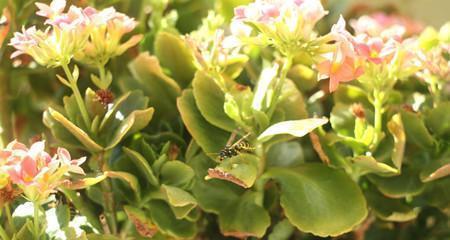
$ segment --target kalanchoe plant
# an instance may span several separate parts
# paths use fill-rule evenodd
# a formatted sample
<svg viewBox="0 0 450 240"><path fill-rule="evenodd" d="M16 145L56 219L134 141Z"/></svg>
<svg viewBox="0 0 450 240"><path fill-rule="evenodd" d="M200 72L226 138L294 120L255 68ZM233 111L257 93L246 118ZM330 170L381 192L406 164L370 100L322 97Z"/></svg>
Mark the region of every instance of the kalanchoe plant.
<svg viewBox="0 0 450 240"><path fill-rule="evenodd" d="M351 19L341 17L331 1L326 6L320 0L193 0L77 1L54 0L46 2L12 1L1 3L0 34L1 53L12 58L3 60L0 67L0 221L0 239L19 239L314 239L333 237L355 239L448 239L450 198L448 194L450 167L449 38L449 24L445 24L438 30L394 13L377 12ZM30 143L29 147L15 139Z"/></svg>

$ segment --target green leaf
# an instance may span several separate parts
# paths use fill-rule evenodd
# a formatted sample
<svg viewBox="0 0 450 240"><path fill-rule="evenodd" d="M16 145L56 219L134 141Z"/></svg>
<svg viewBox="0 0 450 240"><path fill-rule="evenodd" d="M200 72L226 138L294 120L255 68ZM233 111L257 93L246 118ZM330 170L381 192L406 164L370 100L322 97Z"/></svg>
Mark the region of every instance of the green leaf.
<svg viewBox="0 0 450 240"><path fill-rule="evenodd" d="M137 231L141 236L151 238L155 235L158 230L154 224L149 216L144 211L134 207L132 206L126 205L123 207L129 219L134 225L135 226Z"/></svg>
<svg viewBox="0 0 450 240"><path fill-rule="evenodd" d="M155 42L155 54L160 61L162 66L169 69L173 78L177 81L179 85L183 88L187 87L193 79L196 69L193 63L193 57L190 51L187 47L183 39L178 35L172 33L166 32L159 32L156 37Z"/></svg>
<svg viewBox="0 0 450 240"><path fill-rule="evenodd" d="M288 134L297 137L302 137L312 131L318 127L324 125L329 121L325 118L309 118L311 119L294 120L277 123L271 126L258 136L258 141L266 141L275 135L284 134Z"/></svg>
<svg viewBox="0 0 450 240"><path fill-rule="evenodd" d="M352 137L354 136L355 122L355 116L351 113L349 105L341 104L342 103L338 103L333 106L332 112L330 114L330 122L333 129L340 135Z"/></svg>
<svg viewBox="0 0 450 240"><path fill-rule="evenodd" d="M423 198L426 202L429 205L442 209L448 209L450 206L450 178L446 177L448 178L443 178L427 183L426 187L422 194L418 196L419 199Z"/></svg>
<svg viewBox="0 0 450 240"><path fill-rule="evenodd" d="M242 112L238 103L232 94L226 93L225 96L225 102L223 106L224 111L228 117L232 119L236 122L242 125L244 124L244 122L241 114Z"/></svg>
<svg viewBox="0 0 450 240"><path fill-rule="evenodd" d="M283 167L290 167L299 165L304 163L304 155L302 147L299 142L283 142L272 145L268 150L266 158L267 163L266 163L268 167L276 166Z"/></svg>
<svg viewBox="0 0 450 240"><path fill-rule="evenodd" d="M360 169L360 174L363 175L369 173L374 173L379 174L385 176L395 175L399 174L399 170L386 164L379 162L374 158L370 156L357 156L352 158L351 159L352 163Z"/></svg>
<svg viewBox="0 0 450 240"><path fill-rule="evenodd" d="M141 53L138 57L129 64L129 68L132 74L135 79L129 79L129 81L124 81L125 87L123 88L131 90L136 89L141 89L149 99L150 105L155 108L157 117L158 118L162 117L166 119L174 119L177 115L176 111L172 110L176 108L176 98L181 94L181 90L176 81L164 74L160 66L157 58L146 53Z"/></svg>
<svg viewBox="0 0 450 240"><path fill-rule="evenodd" d="M180 161L175 160L173 161L169 161L164 164L161 169L160 174L161 183L172 186L177 187L183 188L188 187L191 183L195 175L194 171L186 164Z"/></svg>
<svg viewBox="0 0 450 240"><path fill-rule="evenodd" d="M350 105L356 103L360 103L364 105L365 106L372 106L372 104L368 101L366 92L362 89L356 86L351 85L347 84L341 84L333 95L334 101L337 103L346 105Z"/></svg>
<svg viewBox="0 0 450 240"><path fill-rule="evenodd" d="M179 110L184 123L192 136L200 147L207 153L217 153L226 145L229 135L230 134L208 123L206 119L202 115L198 109L196 105L192 90L185 90L182 95L177 101L178 109Z"/></svg>
<svg viewBox="0 0 450 240"><path fill-rule="evenodd" d="M286 219L284 219L276 224L273 228L272 232L269 234L268 239L269 240L288 240L295 230L295 227Z"/></svg>
<svg viewBox="0 0 450 240"><path fill-rule="evenodd" d="M424 185L421 181L417 172L409 167L405 166L402 171L401 175L390 177L383 177L372 175L368 176L370 181L377 187L380 192L389 197L394 198L400 198L414 196L420 194L424 189Z"/></svg>
<svg viewBox="0 0 450 240"><path fill-rule="evenodd" d="M256 179L258 172L259 162L259 158L253 155L243 153L238 155L231 158L227 159L217 166L218 167L208 169L208 177L205 179L211 179L216 178L221 179L232 182L244 188L248 188L252 187Z"/></svg>
<svg viewBox="0 0 450 240"><path fill-rule="evenodd" d="M135 176L131 174L126 172L116 171L107 171L103 173L106 174L107 177L113 178L117 178L122 180L129 184L129 185L137 195L138 193L139 195L140 191L139 182Z"/></svg>
<svg viewBox="0 0 450 240"><path fill-rule="evenodd" d="M72 148L84 148L83 144L66 128L60 123L53 118L49 112L50 111L45 111L43 115L43 122L45 126L49 128L53 136L61 142L60 145Z"/></svg>
<svg viewBox="0 0 450 240"><path fill-rule="evenodd" d="M434 180L449 176L450 174L450 163L443 165L431 173L427 174L422 180L423 182L427 182L434 181Z"/></svg>
<svg viewBox="0 0 450 240"><path fill-rule="evenodd" d="M125 147L122 148L124 152L133 162L144 175L149 183L154 186L158 186L159 185L159 181L158 180L155 176L149 164L145 158L140 154L137 152Z"/></svg>
<svg viewBox="0 0 450 240"><path fill-rule="evenodd" d="M265 209L255 203L256 195L249 189L248 194L240 187L230 182L213 179L205 181L204 177L208 169L215 165L205 154L200 154L188 160L189 165L195 170L197 177L192 190L195 197L199 205L204 211L217 214L219 218L219 222L222 223L221 229L223 233L227 235L240 237L245 236L261 236L269 224L268 215ZM247 220L252 218L252 222ZM255 217L250 218L251 215Z"/></svg>
<svg viewBox="0 0 450 240"><path fill-rule="evenodd" d="M369 205L376 215L382 219L388 221L400 222L404 222L412 220L416 218L419 212L419 208L414 208L410 206L402 199L396 199L388 198L384 196L375 189L372 188L364 192Z"/></svg>
<svg viewBox="0 0 450 240"><path fill-rule="evenodd" d="M405 111L401 111L401 117L404 127L406 135L406 141L416 145L422 148L430 148L434 145L435 141L434 139L428 131L423 121L417 114Z"/></svg>
<svg viewBox="0 0 450 240"><path fill-rule="evenodd" d="M392 118L387 124L389 131L392 135L394 139L394 147L392 151L392 161L397 169L400 170L402 165L403 158L405 149L406 136L405 135L402 119L400 114L395 114Z"/></svg>
<svg viewBox="0 0 450 240"><path fill-rule="evenodd" d="M289 70L288 74L288 78L293 80L296 86L300 91L305 92L311 91L314 87L316 87L318 83L317 78L317 72L312 69L312 68L302 64L296 64Z"/></svg>
<svg viewBox="0 0 450 240"><path fill-rule="evenodd" d="M60 228L63 228L68 226L70 221L71 216L69 206L66 204L59 204L56 208L56 215Z"/></svg>
<svg viewBox="0 0 450 240"><path fill-rule="evenodd" d="M100 124L99 130L101 130L103 129L113 121L115 116L123 103L129 98L132 93L133 92L127 92L121 96L114 102L113 107L106 112Z"/></svg>
<svg viewBox="0 0 450 240"><path fill-rule="evenodd" d="M438 136L442 136L449 135L450 131L450 102L440 102L436 107L432 109L426 114L425 121L426 124L432 132Z"/></svg>
<svg viewBox="0 0 450 240"><path fill-rule="evenodd" d="M224 111L224 107L225 99L224 94L221 90L217 85L214 80L207 76L205 72L201 71L197 71L194 78L193 83L193 91L197 107L202 114L202 115L208 122L217 127L225 130L230 132L237 128L234 122Z"/></svg>
<svg viewBox="0 0 450 240"><path fill-rule="evenodd" d="M86 147L89 151L94 152L99 152L103 150L103 147L99 145L93 140L90 138L88 134L71 122L60 113L56 111L51 108L48 108L47 112L51 115L52 118L62 125Z"/></svg>
<svg viewBox="0 0 450 240"><path fill-rule="evenodd" d="M154 200L149 202L149 207L152 219L160 231L164 233L173 237L180 238L191 238L195 236L197 230L195 222L191 222L187 220L181 219L182 220L177 219L169 206L163 201Z"/></svg>
<svg viewBox="0 0 450 240"><path fill-rule="evenodd" d="M161 188L162 190L165 194L167 198L167 200L175 215L177 219L181 219L186 217L197 205L197 202L193 196L187 192L180 188L170 186L162 184Z"/></svg>
<svg viewBox="0 0 450 240"><path fill-rule="evenodd" d="M362 222L367 215L366 203L363 195L357 184L341 170L337 170L320 164L305 164L300 167L287 169L285 168L274 168L270 169L266 172L265 177L272 178L281 185L281 196L280 201L286 216L292 224L302 231L309 232L322 237L331 236L337 236L349 231Z"/></svg>
<svg viewBox="0 0 450 240"><path fill-rule="evenodd" d="M270 217L267 211L262 207L256 204L257 192L248 191L238 200L225 205L227 206L221 212L219 216L219 224L222 234L239 238L255 237L262 238L270 224Z"/></svg>
<svg viewBox="0 0 450 240"><path fill-rule="evenodd" d="M231 78L231 79L235 79L239 77L239 76L242 72L249 59L250 58L246 55L242 54L235 54L231 55L228 55L228 56L225 63L224 64L224 69L223 74Z"/></svg>
<svg viewBox="0 0 450 240"><path fill-rule="evenodd" d="M77 190L86 188L94 185L102 181L107 178L107 175L106 174L102 174L94 177L85 177L81 179L63 183L63 187L66 189L71 190Z"/></svg>
<svg viewBox="0 0 450 240"><path fill-rule="evenodd" d="M149 122L152 118L154 112L154 108L149 108L144 110L136 110L134 111L122 121L115 132L106 149L107 150L114 148L126 135L141 129L145 127Z"/></svg>
<svg viewBox="0 0 450 240"><path fill-rule="evenodd" d="M282 99L278 104L277 108L283 110L285 113L285 120L291 120L304 119L308 117L308 112L306 108L306 104L302 93L296 88L294 83L290 80L286 80L282 90L281 99Z"/></svg>

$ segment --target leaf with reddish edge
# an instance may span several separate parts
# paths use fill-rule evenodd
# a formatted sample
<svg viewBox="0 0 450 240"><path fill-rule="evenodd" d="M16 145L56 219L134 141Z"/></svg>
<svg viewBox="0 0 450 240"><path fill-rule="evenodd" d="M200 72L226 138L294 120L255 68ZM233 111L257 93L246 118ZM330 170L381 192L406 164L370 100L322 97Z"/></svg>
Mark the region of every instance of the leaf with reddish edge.
<svg viewBox="0 0 450 240"><path fill-rule="evenodd" d="M127 205L123 207L125 211L125 212L130 220L134 225L136 229L141 236L150 238L154 236L157 232L158 230L151 220L144 211L134 207Z"/></svg>

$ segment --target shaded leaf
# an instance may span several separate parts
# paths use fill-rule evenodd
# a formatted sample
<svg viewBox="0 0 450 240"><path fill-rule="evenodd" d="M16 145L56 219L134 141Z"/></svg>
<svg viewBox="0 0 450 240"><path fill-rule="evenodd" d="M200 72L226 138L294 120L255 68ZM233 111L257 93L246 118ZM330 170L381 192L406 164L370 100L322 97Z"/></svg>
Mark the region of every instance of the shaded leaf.
<svg viewBox="0 0 450 240"><path fill-rule="evenodd" d="M236 125L232 119L224 112L224 107L225 99L224 94L221 90L217 85L214 80L208 77L206 73L202 71L198 71L195 75L193 82L193 91L195 99L196 104L203 117L210 123L215 126L230 132L236 129Z"/></svg>
<svg viewBox="0 0 450 240"><path fill-rule="evenodd" d="M159 185L159 181L158 180L155 176L149 164L145 158L140 154L137 152L125 147L122 148L124 152L133 162L144 175L149 183L154 186L158 186Z"/></svg>
<svg viewBox="0 0 450 240"><path fill-rule="evenodd" d="M179 188L166 185L163 184L161 187L162 191L166 194L167 200L175 215L177 219L181 219L186 217L190 212L192 210L197 206L197 203L194 197L190 194L182 189Z"/></svg>
<svg viewBox="0 0 450 240"><path fill-rule="evenodd" d="M372 175L368 175L369 179L378 189L383 194L392 198L401 198L410 196L414 196L420 194L424 190L424 186L415 170L408 167L404 167L401 175L390 177L383 177Z"/></svg>
<svg viewBox="0 0 450 240"><path fill-rule="evenodd" d="M222 234L239 238L254 237L262 238L270 224L270 217L267 211L262 207L256 204L257 193L248 191L238 200L227 205L219 215L219 223Z"/></svg>
<svg viewBox="0 0 450 240"><path fill-rule="evenodd" d="M61 114L51 108L50 107L47 111L53 118L53 119L57 121L62 125L81 142L89 151L94 152L98 152L102 151L103 147L99 145L93 140L90 138L88 134L81 129L79 128L71 122Z"/></svg>
<svg viewBox="0 0 450 240"><path fill-rule="evenodd" d="M161 31L157 35L155 41L155 54L160 61L162 66L169 69L173 78L177 81L179 85L183 88L187 87L193 79L196 69L193 63L194 59L190 51L184 41L180 36L173 33Z"/></svg>
<svg viewBox="0 0 450 240"><path fill-rule="evenodd" d="M395 168L381 162L379 162L374 158L370 156L358 156L351 158L351 160L355 166L359 167L361 170L361 175L369 173L374 173L384 175L394 175L399 174L399 170Z"/></svg>
<svg viewBox="0 0 450 240"><path fill-rule="evenodd" d="M186 164L180 161L175 160L173 161L169 161L164 164L161 168L160 173L160 178L162 183L171 186L184 188L190 185L195 175L193 170Z"/></svg>
<svg viewBox="0 0 450 240"><path fill-rule="evenodd" d="M137 208L127 205L123 207L125 211L125 212L130 220L134 225L135 226L137 231L141 236L150 238L154 236L158 230L151 220L149 216L143 211Z"/></svg>
<svg viewBox="0 0 450 240"><path fill-rule="evenodd" d="M406 136L406 141L416 145L422 148L430 148L434 145L435 141L434 139L428 131L422 119L417 114L409 112L403 111L401 113L401 120L402 118Z"/></svg>
<svg viewBox="0 0 450 240"><path fill-rule="evenodd" d="M229 136L230 135L226 132L209 124L206 120L201 114L196 105L192 90L185 90L180 98L178 98L177 105L184 123L192 136L200 147L207 153L217 153L225 146Z"/></svg>
<svg viewBox="0 0 450 240"><path fill-rule="evenodd" d="M197 230L196 223L188 221L183 219L178 220L168 205L163 201L154 200L149 202L149 207L152 219L160 231L168 235L178 238L191 238L195 236Z"/></svg>
<svg viewBox="0 0 450 240"><path fill-rule="evenodd" d="M286 215L292 224L302 231L309 232L322 237L329 236L336 236L352 230L352 229L363 221L367 215L366 203L363 195L357 184L341 170L336 170L320 164L305 164L300 167L287 169L283 168L273 168L266 172L265 177L272 178L281 185L281 197L280 201Z"/></svg>
<svg viewBox="0 0 450 240"><path fill-rule="evenodd" d="M107 171L103 173L108 177L113 178L117 178L122 180L129 184L129 185L133 190L135 193L139 194L140 192L139 184L137 178L133 175L129 173L125 172L115 171Z"/></svg>
<svg viewBox="0 0 450 240"><path fill-rule="evenodd" d="M399 170L401 169L404 154L406 138L402 121L401 115L399 114L395 114L392 118L387 124L389 131L393 136L394 140L394 147L392 151L392 160L396 168Z"/></svg>
<svg viewBox="0 0 450 240"><path fill-rule="evenodd" d="M126 89L141 89L149 99L150 106L154 107L158 118L163 117L167 119L173 119L177 115L176 111L171 111L176 108L176 98L181 94L181 89L175 81L164 74L160 66L157 57L151 56L147 53L142 53L134 60L128 66L134 78L124 82Z"/></svg>

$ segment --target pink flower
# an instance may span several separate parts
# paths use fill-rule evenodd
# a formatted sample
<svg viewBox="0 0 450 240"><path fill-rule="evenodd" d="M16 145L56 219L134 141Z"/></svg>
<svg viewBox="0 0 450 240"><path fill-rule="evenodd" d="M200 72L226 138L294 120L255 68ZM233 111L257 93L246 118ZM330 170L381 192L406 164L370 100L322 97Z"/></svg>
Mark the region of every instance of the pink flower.
<svg viewBox="0 0 450 240"><path fill-rule="evenodd" d="M389 39L386 43L380 38L375 37L371 38L364 35L360 35L356 37L356 50L360 56L362 56L369 61L376 64L389 63L395 55L397 47L397 42L393 40Z"/></svg>
<svg viewBox="0 0 450 240"><path fill-rule="evenodd" d="M377 13L367 16L363 16L356 20L352 20L350 23L356 34L366 34L371 37L380 37L386 40L390 38L400 41L404 35L410 36L416 34L420 33L423 29L423 25L404 16L394 15L388 15L384 13Z"/></svg>
<svg viewBox="0 0 450 240"><path fill-rule="evenodd" d="M34 26L27 29L26 30L23 26L22 28L22 32L15 32L14 35L9 44L10 45L17 49L11 56L11 58L14 58L22 54L26 53L31 46L36 46L38 45L38 41L36 37L37 30Z"/></svg>
<svg viewBox="0 0 450 240"><path fill-rule="evenodd" d="M7 173L12 183L17 185L31 201L41 201L46 199L50 193L54 192L56 188L60 186L65 180L64 176L70 172L84 174L84 171L78 166L85 161L85 157L77 160L72 160L67 150L59 147L57 156L51 157L45 150L45 142L41 141L34 143L29 149L23 144L14 140L4 149L0 151L0 156L1 170Z"/></svg>
<svg viewBox="0 0 450 240"><path fill-rule="evenodd" d="M364 72L362 65L362 58L358 56L354 46L355 44L353 37L345 29L345 21L341 16L338 22L333 26L330 34L334 37L336 42L335 45L336 47L334 52L328 53L323 55L325 60L316 65L316 69L318 70L320 79L330 77L330 84L329 88L331 93L336 90L340 82L346 82L351 81L361 76Z"/></svg>
<svg viewBox="0 0 450 240"><path fill-rule="evenodd" d="M67 149L63 148L58 148L57 150L57 154L60 161L64 164L68 166L69 166L69 172L70 172L83 175L85 174L83 169L79 166L86 161L86 157L84 157L77 159L71 159L71 156Z"/></svg>
<svg viewBox="0 0 450 240"><path fill-rule="evenodd" d="M89 27L90 22L89 18L81 8L73 6L70 6L70 7L67 13L62 13L46 20L45 23L66 31L71 31L69 30L77 31L79 35L80 34L88 27Z"/></svg>
<svg viewBox="0 0 450 240"><path fill-rule="evenodd" d="M37 15L42 16L48 18L52 18L59 15L63 12L66 5L66 1L64 0L53 0L50 5L38 2L34 4L38 7L39 11L36 12Z"/></svg>

